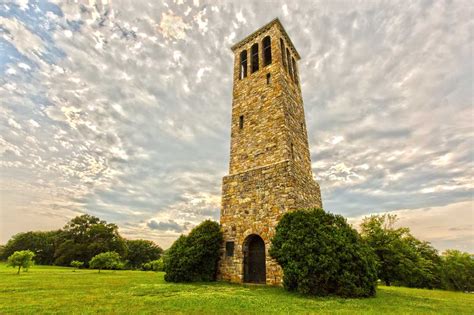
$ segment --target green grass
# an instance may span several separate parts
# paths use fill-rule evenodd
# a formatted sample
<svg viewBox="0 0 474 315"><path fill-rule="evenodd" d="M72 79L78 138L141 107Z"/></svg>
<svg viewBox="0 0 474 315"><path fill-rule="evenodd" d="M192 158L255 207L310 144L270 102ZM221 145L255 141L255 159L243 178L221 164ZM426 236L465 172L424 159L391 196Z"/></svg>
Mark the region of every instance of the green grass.
<svg viewBox="0 0 474 315"><path fill-rule="evenodd" d="M163 273L133 271L103 271L99 274L94 270L79 270L73 273L72 268L45 266L36 266L18 276L14 268L7 268L5 264L0 264L0 314L19 313L23 314L52 313L76 314L95 313L133 314L138 313L190 313L207 314L211 313L232 314L255 314L270 313L293 314L323 313L406 314L474 314L474 294L469 294L435 290L427 290L380 286L376 297L366 299L310 298L287 292L281 288L249 285L236 285L225 283L175 284L164 282Z"/></svg>

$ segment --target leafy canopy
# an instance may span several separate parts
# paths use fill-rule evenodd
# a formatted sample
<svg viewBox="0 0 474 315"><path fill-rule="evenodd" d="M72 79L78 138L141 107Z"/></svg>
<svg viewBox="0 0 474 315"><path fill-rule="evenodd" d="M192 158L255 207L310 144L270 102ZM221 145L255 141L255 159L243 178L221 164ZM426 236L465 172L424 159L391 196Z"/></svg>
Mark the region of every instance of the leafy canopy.
<svg viewBox="0 0 474 315"><path fill-rule="evenodd" d="M100 253L111 251L118 253L122 257L126 255L127 250L125 240L119 235L117 225L109 223L93 216L87 215L82 215L70 220L63 229L59 239L60 244L55 254L55 264L62 265L70 265L71 261L75 260L89 262L91 258Z"/></svg>
<svg viewBox="0 0 474 315"><path fill-rule="evenodd" d="M142 270L147 271L164 271L164 265L163 260L161 257L160 259L151 261L143 264L142 266Z"/></svg>
<svg viewBox="0 0 474 315"><path fill-rule="evenodd" d="M107 252L101 253L95 256L90 260L89 264L90 268L97 269L99 269L99 274L102 268L103 269L117 269L121 267L120 255L118 253L111 251L113 252Z"/></svg>
<svg viewBox="0 0 474 315"><path fill-rule="evenodd" d="M181 235L172 245L164 257L164 262L165 280L169 282L213 281L216 279L218 261L220 256L220 249L223 239L219 224L210 220L206 220L193 229L188 236Z"/></svg>
<svg viewBox="0 0 474 315"><path fill-rule="evenodd" d="M129 267L136 269L141 267L145 263L159 259L163 253L163 249L157 245L153 242L148 240L140 240L126 240L127 252L125 258Z"/></svg>
<svg viewBox="0 0 474 315"><path fill-rule="evenodd" d="M377 275L375 258L370 248L361 241L357 231L351 228L342 216L327 213L321 209L311 209L289 212L284 215L277 226L270 250L270 254L282 267L284 274L283 282L286 289L292 291L296 291L301 293L321 296L333 294L348 297L365 297L375 295Z"/></svg>
<svg viewBox="0 0 474 315"><path fill-rule="evenodd" d="M35 255L32 251L28 250L21 250L23 251L18 251L14 252L11 256L8 257L8 265L14 268L18 266L18 274L19 274L22 267L25 270L23 271L28 270L29 267L32 266L33 262L33 258Z"/></svg>
<svg viewBox="0 0 474 315"><path fill-rule="evenodd" d="M410 287L433 288L440 286L440 275L441 261L436 250L427 242L420 241L411 235L408 228L403 227L397 228L395 226L397 219L396 215L385 214L383 215L373 215L364 219L361 225L361 233L362 237L377 255L378 263L378 275L380 279L384 281L387 286L393 283Z"/></svg>
<svg viewBox="0 0 474 315"><path fill-rule="evenodd" d="M0 258L6 259L16 251L26 250L30 250L35 253L35 260L37 264L42 264L49 265L53 263L54 259L54 254L57 247L57 237L61 231L35 232L31 231L29 232L19 233L13 236L7 243L4 248L3 252L0 256Z"/></svg>
<svg viewBox="0 0 474 315"><path fill-rule="evenodd" d="M449 290L473 292L474 290L474 256L457 250L448 250L443 253L442 258L443 263L441 276L443 285L443 287Z"/></svg>
<svg viewBox="0 0 474 315"><path fill-rule="evenodd" d="M84 262L79 261L75 260L73 261L72 261L70 265L76 269L82 267L84 264Z"/></svg>

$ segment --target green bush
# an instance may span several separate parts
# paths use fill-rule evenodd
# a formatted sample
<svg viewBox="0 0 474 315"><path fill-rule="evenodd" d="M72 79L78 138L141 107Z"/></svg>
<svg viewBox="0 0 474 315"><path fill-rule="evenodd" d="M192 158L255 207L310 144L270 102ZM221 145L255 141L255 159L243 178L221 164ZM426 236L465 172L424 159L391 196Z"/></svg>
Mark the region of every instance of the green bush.
<svg viewBox="0 0 474 315"><path fill-rule="evenodd" d="M146 263L142 264L141 270L142 269L144 271L151 271L152 269L152 267L149 261L148 263Z"/></svg>
<svg viewBox="0 0 474 315"><path fill-rule="evenodd" d="M163 259L156 259L158 260L154 260L147 263L142 264L142 270L147 271L164 271L164 266Z"/></svg>
<svg viewBox="0 0 474 315"><path fill-rule="evenodd" d="M101 253L95 256L90 260L89 264L90 268L97 269L99 269L99 274L102 268L103 269L121 269L123 268L123 264L120 260L120 256L118 253L111 251L113 252L107 252Z"/></svg>
<svg viewBox="0 0 474 315"><path fill-rule="evenodd" d="M311 209L289 212L284 215L277 226L270 250L271 256L276 259L282 268L284 273L283 283L285 288L290 291L295 291L305 294L322 296L329 295L337 295L347 297L366 297L375 295L377 278L375 256L370 248L362 242L356 230L352 229L342 216L330 214L321 209Z"/></svg>
<svg viewBox="0 0 474 315"><path fill-rule="evenodd" d="M216 278L217 266L220 255L220 249L223 238L219 224L210 220L206 220L192 230L188 236L180 236L169 249L164 257L164 262L165 280L169 282L214 281Z"/></svg>
<svg viewBox="0 0 474 315"><path fill-rule="evenodd" d="M8 257L8 265L14 268L18 266L18 270L17 274L20 274L20 271L22 267L26 272L30 266L33 265L33 260L32 260L35 255L35 253L29 250L21 250L23 251L18 251L14 252L11 256Z"/></svg>
<svg viewBox="0 0 474 315"><path fill-rule="evenodd" d="M79 268L83 266L84 264L83 262L75 260L73 260L70 264L73 268L74 266L74 271Z"/></svg>

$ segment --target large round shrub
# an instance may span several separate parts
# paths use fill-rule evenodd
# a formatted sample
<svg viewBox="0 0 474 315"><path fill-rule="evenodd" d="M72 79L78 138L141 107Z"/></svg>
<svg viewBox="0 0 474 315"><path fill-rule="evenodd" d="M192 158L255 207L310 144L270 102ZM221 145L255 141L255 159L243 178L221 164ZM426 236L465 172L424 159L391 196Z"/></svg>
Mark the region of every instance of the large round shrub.
<svg viewBox="0 0 474 315"><path fill-rule="evenodd" d="M309 209L286 213L279 222L270 250L271 256L276 259L283 269L284 273L283 283L285 288L291 291L296 291L301 293L321 296L334 294L346 297L365 297L375 295L376 283L376 263L375 256L370 248L362 242L356 230L351 227L342 216L327 213L321 209Z"/></svg>
<svg viewBox="0 0 474 315"><path fill-rule="evenodd" d="M223 238L219 224L210 220L206 220L192 230L188 236L181 236L177 239L166 253L164 257L164 262L165 280L171 282L213 281L216 279L218 261L220 256L220 249Z"/></svg>

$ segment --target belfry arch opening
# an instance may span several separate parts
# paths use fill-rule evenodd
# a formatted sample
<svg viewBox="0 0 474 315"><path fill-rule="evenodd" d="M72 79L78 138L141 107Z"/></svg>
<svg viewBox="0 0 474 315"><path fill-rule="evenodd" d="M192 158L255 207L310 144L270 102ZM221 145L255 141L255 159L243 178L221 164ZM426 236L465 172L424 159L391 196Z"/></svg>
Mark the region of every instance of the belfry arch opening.
<svg viewBox="0 0 474 315"><path fill-rule="evenodd" d="M250 234L245 240L243 244L243 248L244 264L243 268L244 270L244 282L253 283L266 284L266 265L265 248L265 244L263 240L259 235L255 234Z"/></svg>
<svg viewBox="0 0 474 315"><path fill-rule="evenodd" d="M259 70L259 50L258 43L256 43L251 46L251 72L253 73Z"/></svg>
<svg viewBox="0 0 474 315"><path fill-rule="evenodd" d="M272 63L272 59L271 42L270 36L266 36L263 40L263 52L264 66L266 66Z"/></svg>
<svg viewBox="0 0 474 315"><path fill-rule="evenodd" d="M247 52L248 51L244 50L240 53L240 69L239 78L242 79L246 77L247 77Z"/></svg>

